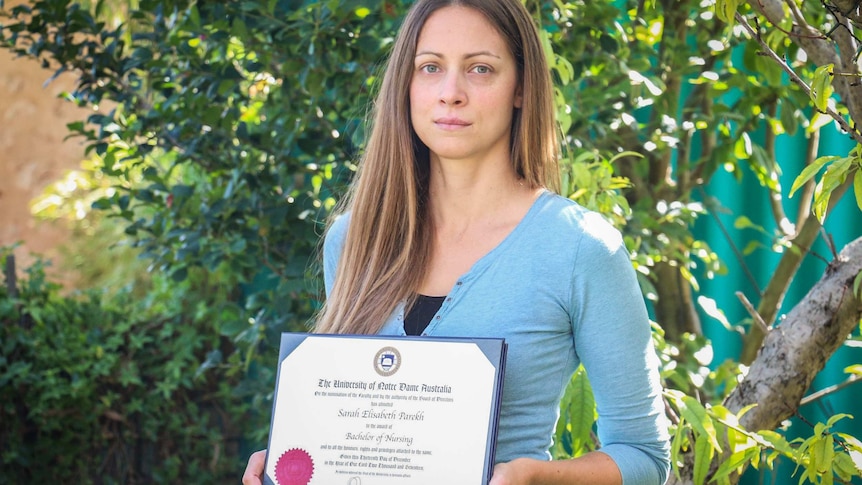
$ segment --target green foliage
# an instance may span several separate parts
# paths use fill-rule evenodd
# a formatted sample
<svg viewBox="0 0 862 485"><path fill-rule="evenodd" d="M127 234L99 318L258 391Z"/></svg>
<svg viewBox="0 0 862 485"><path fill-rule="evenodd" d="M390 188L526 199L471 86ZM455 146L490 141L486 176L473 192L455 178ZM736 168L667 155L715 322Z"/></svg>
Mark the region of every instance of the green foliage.
<svg viewBox="0 0 862 485"><path fill-rule="evenodd" d="M740 0L718 0L715 5L716 14L720 20L732 26L732 25L735 20L734 18L741 2Z"/></svg>
<svg viewBox="0 0 862 485"><path fill-rule="evenodd" d="M570 82L560 82L569 145L576 147L574 153L638 153L639 157L617 157L612 169L627 180L624 233L646 297L657 302L677 300L688 292L658 270L664 265L672 266L696 292L699 275L709 278L726 270L711 249L692 234L692 227L699 216L725 212L719 201L704 197L702 190L719 171L728 171L739 180L752 175L765 190L764 197L782 200L781 167L775 152L775 137L785 134L812 133L831 120L816 111L834 107L832 68L809 63L789 34L793 16L788 15L781 25L769 25L758 30L767 47L781 54L799 76L814 88L810 93L788 79L782 67L764 54L764 46L734 29L736 12L754 17L746 2L723 0L705 9L693 2L556 2L551 17L564 21L547 27L555 54L569 61L574 72ZM656 332L664 382L688 396L680 404L690 420L683 419L673 444L677 459L683 451L698 456L697 463L686 463L684 473L700 482L708 478L712 460L726 461L731 450L719 440L724 425L710 414L736 385L744 370L737 362L712 363L711 345L692 326L675 329L671 326L686 311L683 304L657 309L657 322L668 330ZM856 150L847 157L824 158L805 170L791 189L791 194L827 167L814 192L813 212L822 223L836 188L859 173ZM765 228L738 217L738 224L757 229L754 239L744 249L746 255L763 250L781 252L794 249L785 214L776 215L776 229ZM821 4L803 2L799 11L811 25L828 25L829 13ZM705 314L716 317L731 332L745 329L729 322L710 299L695 298ZM733 456L733 471L757 462L764 448L758 447ZM688 441L687 434L705 436L700 442ZM862 193L862 176L856 194ZM578 179L577 187L589 187ZM759 242L765 236L769 244Z"/></svg>
<svg viewBox="0 0 862 485"><path fill-rule="evenodd" d="M810 436L789 441L784 435L786 430L747 431L740 423L740 418L754 406L745 408L735 415L720 403L735 388L743 371L737 362L727 361L710 369L712 354L710 344L701 337L688 335L682 348L667 342L660 327L654 326L653 338L661 360L662 377L668 384L665 389L665 398L670 410L668 415L676 418L671 427L671 446L673 474L684 476L684 469L688 469L694 485L710 483L733 484L747 467L773 469L777 460L782 459L796 464L800 483L824 484L839 480L843 484L862 477L862 444L853 436L831 430L839 420L853 417L846 414L836 414L825 423L817 423L812 427ZM852 375L862 372L856 364L844 370Z"/></svg>
<svg viewBox="0 0 862 485"><path fill-rule="evenodd" d="M619 227L623 227L631 211L628 202L622 194L621 190L630 186L629 181L623 177L615 175L613 165L616 160L622 157L639 157L638 153L621 153L610 159L605 159L598 153L583 150L576 154L572 152L566 160L567 170L563 173L562 182L563 192L569 194L569 198L590 209L605 215Z"/></svg>
<svg viewBox="0 0 862 485"><path fill-rule="evenodd" d="M60 69L88 73L66 97L81 105L106 106L85 121L69 124L70 131L85 139L100 171L111 180L111 187L93 205L125 223L125 231L155 268L182 282L193 267L213 269L227 263L236 285L242 285L249 314L279 307L270 325L301 330L314 309L315 289L304 284L324 219L355 158L368 95L377 65L404 8L390 1L362 7L341 2L242 2L212 3L143 1L116 30L91 12L70 1L41 1L11 9L13 21L4 26L4 41L17 53L41 58Z"/></svg>
<svg viewBox="0 0 862 485"><path fill-rule="evenodd" d="M694 485L702 485L708 483L729 484L731 475L740 473L749 465L757 469L761 467L772 468L776 459L782 457L796 464L799 475L799 484L807 483L816 484L848 483L855 477L862 477L862 444L852 436L830 431L835 423L851 416L844 414L838 414L830 418L827 423L816 424L810 437L787 441L780 433L769 430L750 432L740 426L739 420L750 408L744 409L735 415L721 405L705 407L696 400L677 391L668 391L666 395L669 403L679 412L680 420L675 426L672 449L672 466L678 475L680 466L685 466L681 453L693 448ZM716 467L714 459L724 446L727 452Z"/></svg>
<svg viewBox="0 0 862 485"><path fill-rule="evenodd" d="M0 289L0 441L6 443L0 456L0 483L211 483L235 478L240 465L237 446L250 427L266 427L267 415L253 412L252 402L237 398L239 376L216 357L230 354L231 342L210 324L238 317L230 307L201 308L190 286L158 281L142 301L123 291L111 298L96 292L61 297L58 285L47 282L41 262L26 270L26 278L19 281L18 296L12 299L5 286ZM0 252L0 264L5 263L9 250Z"/></svg>
<svg viewBox="0 0 862 485"><path fill-rule="evenodd" d="M738 377L742 371L740 363L729 360L717 364L713 362L713 345L703 337L687 333L679 344L668 342L665 338L665 332L658 326L653 324L653 339L661 364L661 375L666 387L682 392L690 396L698 396L703 402L712 403L720 402L733 391L738 383Z"/></svg>
<svg viewBox="0 0 862 485"><path fill-rule="evenodd" d="M657 264L674 264L691 284L698 285L692 269L700 264L712 275L724 270L709 246L692 235L691 227L697 217L705 213L703 204L691 200L691 185L685 184L678 193L655 180L667 174L657 172L670 161L671 153L697 136L696 130L714 130L719 121L702 119L697 107L686 108L687 123L683 126L676 122L680 100L686 96L679 83L668 87L665 72L694 77L697 72L690 63L690 48L660 34L668 15L658 8L645 8L636 2L543 2L543 18L551 47L558 61L552 64L557 82L558 113L566 139L564 166L564 190L580 203L605 214L624 231L628 248L633 252L646 294L655 299L657 295L653 270ZM690 161L679 159L679 171L703 170L709 164L704 160ZM673 6L674 16L696 16L697 9L680 4ZM656 60L656 51L677 58ZM699 34L699 46L707 42L707 31ZM698 174L706 184L711 173ZM686 154L695 155L694 150L686 148ZM729 52L721 52L722 59L730 56ZM713 100L720 95L709 93Z"/></svg>
<svg viewBox="0 0 862 485"><path fill-rule="evenodd" d="M69 254L87 260L85 282L105 288L92 294L87 308L76 298L60 298L52 287L51 306L21 297L31 312L47 323L21 329L4 324L4 362L17 362L13 374L2 367L4 411L2 441L14 445L4 454L1 482L212 483L236 479L244 454L265 445L278 332L303 329L317 305L319 290L314 262L324 219L351 172L363 138L364 108L375 85L377 69L406 5L399 2L228 2L140 1L126 12L107 2L98 2L92 11L73 1L34 1L0 12L0 43L15 53L40 59L46 67L83 74L66 99L95 109L87 119L69 124L69 131L86 141L89 164L69 181L78 190L57 190L36 204L44 215L58 217L70 206L85 235L115 234L103 229L119 222L122 232L115 242L133 248L124 254L89 240ZM48 336L75 342L63 355L35 344ZM77 361L74 378L46 381L41 374L63 375L61 358ZM32 464L62 455L69 465L42 469ZM56 398L46 389L32 387L35 381L56 384ZM128 283L151 280L154 286L141 288ZM25 393L26 402L10 398ZM132 273L126 283L115 279ZM125 258L144 263L123 264Z"/></svg>
<svg viewBox="0 0 862 485"><path fill-rule="evenodd" d="M846 157L834 156L828 156L820 157L805 168L795 180L791 189L790 195L814 178L823 167L827 167L815 187L815 195L813 209L814 213L822 223L825 218L834 191L840 186L852 175L857 204L862 210L862 158L862 149L858 144Z"/></svg>
<svg viewBox="0 0 862 485"><path fill-rule="evenodd" d="M828 106L829 101L833 93L832 80L834 66L831 63L826 65L820 66L815 70L811 86L811 97L815 107L821 112L825 112Z"/></svg>
<svg viewBox="0 0 862 485"><path fill-rule="evenodd" d="M598 417L592 389L584 369L581 365L573 375L561 401L561 413L556 425L555 440L550 451L553 459L563 459L579 456L590 451L597 449L597 440L593 432L593 427Z"/></svg>
<svg viewBox="0 0 862 485"><path fill-rule="evenodd" d="M253 410L269 412L275 336L284 330L303 330L320 302L316 254L324 221L351 176L364 139L365 107L376 89L378 71L409 0L241 1L140 0L128 3L38 0L0 11L0 44L14 53L38 59L58 73L76 72L79 83L65 98L95 111L87 119L69 124L69 131L86 142L89 163L78 180L85 189L38 205L46 213L74 205L76 218L101 231L99 220L122 223L122 240L144 264L153 287L128 286L103 276L143 272L134 264L112 274L109 251L87 280L112 291L65 299L34 269L20 299L0 298L5 332L0 374L3 396L2 442L21 443L2 456L17 481L89 481L95 471L111 480L216 481L242 468L221 456L233 456L240 435L262 447L267 429ZM791 19L761 33L767 47L782 54L813 89L810 94L787 80L784 70L762 54L764 47L733 30L736 13L751 15L747 2L720 0L705 8L700 2L609 2L528 0L524 3L542 24L541 34L556 83L556 108L565 140L563 188L567 196L606 215L623 233L645 294L652 302L673 302L670 309L657 308L655 335L665 381L682 420L675 427L674 454L693 451L695 480L707 480L712 460L724 460L719 477L785 455L808 470L848 473L841 449L826 460L830 422L809 445L787 444L780 435L747 433L719 403L735 386L743 369L733 361L712 366L711 344L692 328L671 329L678 315L695 314L691 299L678 298L726 269L713 250L691 230L700 216L725 210L701 191L719 171L755 178L769 198L782 198L781 169L769 139L781 134L809 134L831 120L820 112L833 105L831 68L808 64L789 35ZM595 448L591 433L595 411L586 377L578 372L564 398L553 456L575 456ZM816 160L794 182L791 194L825 170L815 190L813 210L822 221L834 190L852 175L858 204L862 207L862 174L858 148L848 156ZM26 475L34 456L66 456L68 476ZM738 218L772 244L749 243L745 251L783 250L792 243L782 230L768 230ZM828 25L831 17L819 2L804 2L797 7L811 25ZM735 331L712 300L698 299L701 309ZM836 434L832 443L854 443Z"/></svg>

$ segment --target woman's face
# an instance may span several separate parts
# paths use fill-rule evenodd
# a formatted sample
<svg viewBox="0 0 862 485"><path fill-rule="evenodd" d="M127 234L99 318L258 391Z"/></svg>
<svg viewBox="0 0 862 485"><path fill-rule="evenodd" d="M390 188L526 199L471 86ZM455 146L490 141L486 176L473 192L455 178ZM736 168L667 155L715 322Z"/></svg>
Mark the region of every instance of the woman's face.
<svg viewBox="0 0 862 485"><path fill-rule="evenodd" d="M485 16L472 8L449 6L437 10L426 21L419 35L410 88L411 122L418 136L430 150L432 158L447 160L481 161L503 155L508 162L513 111L522 105L516 63L505 41Z"/></svg>

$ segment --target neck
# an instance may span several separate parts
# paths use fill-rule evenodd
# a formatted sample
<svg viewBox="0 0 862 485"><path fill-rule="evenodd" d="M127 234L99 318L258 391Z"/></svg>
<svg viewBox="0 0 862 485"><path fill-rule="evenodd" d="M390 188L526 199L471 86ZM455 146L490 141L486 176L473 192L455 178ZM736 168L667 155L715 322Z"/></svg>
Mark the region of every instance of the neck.
<svg viewBox="0 0 862 485"><path fill-rule="evenodd" d="M530 188L513 170L510 163L481 164L458 161L447 161L432 157L430 183L430 205L432 222L437 231L451 231L460 232L467 227L481 227L487 224L501 222L501 215L511 213L515 208L530 204L538 192Z"/></svg>

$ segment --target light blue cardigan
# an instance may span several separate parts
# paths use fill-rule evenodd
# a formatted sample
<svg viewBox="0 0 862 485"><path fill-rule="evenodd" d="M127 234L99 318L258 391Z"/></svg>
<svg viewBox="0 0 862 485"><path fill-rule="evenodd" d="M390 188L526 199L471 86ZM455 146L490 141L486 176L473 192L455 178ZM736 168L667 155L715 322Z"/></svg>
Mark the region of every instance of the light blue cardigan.
<svg viewBox="0 0 862 485"><path fill-rule="evenodd" d="M583 363L593 388L599 413L598 432L602 451L612 457L621 471L624 485L661 485L669 471L669 444L656 355L651 340L648 316L628 253L617 230L597 214L551 192L544 192L512 232L458 280L426 330L424 335L504 338L509 343L496 456L498 463L521 457L547 459L563 390L577 366ZM337 265L349 223L349 215L334 221L324 242L324 270L327 295L331 291ZM403 305L399 305L379 333L386 335L403 335Z"/></svg>

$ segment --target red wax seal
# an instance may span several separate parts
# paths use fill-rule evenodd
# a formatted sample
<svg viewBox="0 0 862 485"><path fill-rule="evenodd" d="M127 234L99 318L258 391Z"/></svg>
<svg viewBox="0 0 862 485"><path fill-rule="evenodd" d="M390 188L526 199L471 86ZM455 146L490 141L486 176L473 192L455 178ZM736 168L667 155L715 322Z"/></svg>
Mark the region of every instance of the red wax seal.
<svg viewBox="0 0 862 485"><path fill-rule="evenodd" d="M276 463L275 468L276 481L278 485L306 485L310 482L314 469L312 458L307 452L301 449L290 449L281 455Z"/></svg>

